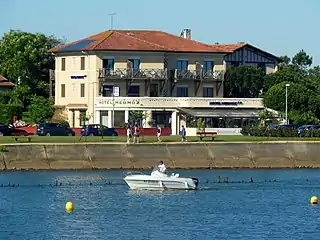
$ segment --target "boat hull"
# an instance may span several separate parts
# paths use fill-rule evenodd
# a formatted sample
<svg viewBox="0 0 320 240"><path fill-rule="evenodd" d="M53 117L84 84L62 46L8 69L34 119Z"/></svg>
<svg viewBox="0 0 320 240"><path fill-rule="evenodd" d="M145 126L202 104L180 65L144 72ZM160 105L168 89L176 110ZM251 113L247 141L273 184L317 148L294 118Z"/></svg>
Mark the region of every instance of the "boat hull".
<svg viewBox="0 0 320 240"><path fill-rule="evenodd" d="M197 189L198 183L198 179L194 178L173 178L169 177L163 178L155 178L151 176L146 175L140 176L142 175L133 176L135 175L131 176L128 176L124 178L125 183L126 182L130 189L135 190L193 190Z"/></svg>

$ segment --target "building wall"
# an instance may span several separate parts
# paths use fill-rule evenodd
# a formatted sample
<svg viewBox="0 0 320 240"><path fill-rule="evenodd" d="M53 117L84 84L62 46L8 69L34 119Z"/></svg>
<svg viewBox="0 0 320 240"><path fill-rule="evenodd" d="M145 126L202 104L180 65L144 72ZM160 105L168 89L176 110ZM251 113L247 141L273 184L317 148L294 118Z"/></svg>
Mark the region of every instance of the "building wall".
<svg viewBox="0 0 320 240"><path fill-rule="evenodd" d="M214 63L214 71L223 71L228 67L231 60L240 60L236 57L243 56L238 54L225 56L224 54L195 54L191 53L187 54L180 53L170 54L165 53L149 52L114 52L98 52L88 56L87 53L76 53L60 54L56 55L55 78L55 104L59 106L66 106L70 104L87 105L87 114L94 116L94 99L99 96L100 92L99 81L99 71L103 66L103 59L114 58L115 64L115 69L127 69L127 59L140 59L140 69L164 69L166 66L168 70L176 69L176 60L188 60L188 70L193 71L196 69L196 62L203 64L205 60L212 60ZM195 92L196 85L194 80L177 80L175 87L171 92L172 81L171 83L170 76L165 87L167 90L167 96L177 96L177 87L182 86L188 87L188 97L203 97L203 87L214 87L214 97L223 97L223 85L220 81L210 80L203 81L200 86L197 95ZM116 79L112 80L106 80L105 84L116 85L120 87L120 96L126 96L127 88L126 81L121 79ZM140 86L140 97L148 96L149 92L146 93L146 82L143 80L134 80L131 84ZM276 62L262 57L261 58L266 64L266 70L268 74L276 70ZM85 66L84 70L81 70L81 57L84 57ZM62 83L65 87L65 97L61 97ZM80 109L72 109L72 111L78 118ZM85 84L84 93L83 98L81 95L81 84ZM62 58L65 58L65 70L61 70L62 64ZM255 66L258 64L250 60L245 63ZM81 79L72 79L71 76L86 76ZM159 83L157 79L151 83ZM251 53L250 57L255 57ZM70 115L69 118L75 117Z"/></svg>
<svg viewBox="0 0 320 240"><path fill-rule="evenodd" d="M4 86L0 86L0 92L2 92L9 91L13 89L13 87Z"/></svg>
<svg viewBox="0 0 320 240"><path fill-rule="evenodd" d="M93 115L93 109L94 99L97 95L98 84L97 81L98 77L97 66L98 61L95 55L76 54L68 55L62 55L56 56L55 75L55 105L60 106L66 106L69 104L86 105L88 106L87 113L89 115ZM81 57L84 57L85 61L85 69L80 71L81 62ZM81 97L81 84L85 84L84 91L84 97ZM71 76L86 76L82 79L71 79ZM65 86L65 97L62 97L62 84L66 85ZM62 70L62 58L65 58L65 71ZM77 119L79 116L79 109L73 109L76 111Z"/></svg>
<svg viewBox="0 0 320 240"><path fill-rule="evenodd" d="M277 63L278 65L277 59L272 56L271 55L264 52L256 49L249 46L238 49L233 53L225 55L224 59L226 63L226 69L236 63L242 65L257 67L262 64L264 64L266 73L269 74L277 71Z"/></svg>
<svg viewBox="0 0 320 240"><path fill-rule="evenodd" d="M131 52L125 52L123 51L119 52L115 52L109 51L111 52L101 52L97 53L97 64L98 68L102 68L102 63L103 59L112 58L116 59L115 60L115 69L126 69L127 67L127 60L130 59L140 59L140 68L143 69L163 69L164 67L164 53L155 53L157 52L152 53L142 52L137 53Z"/></svg>

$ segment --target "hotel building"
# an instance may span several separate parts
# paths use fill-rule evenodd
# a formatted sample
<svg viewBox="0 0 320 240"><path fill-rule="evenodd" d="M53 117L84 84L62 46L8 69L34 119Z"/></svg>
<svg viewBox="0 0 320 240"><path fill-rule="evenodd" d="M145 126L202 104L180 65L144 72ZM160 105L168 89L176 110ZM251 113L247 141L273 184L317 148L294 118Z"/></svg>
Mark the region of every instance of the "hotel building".
<svg viewBox="0 0 320 240"><path fill-rule="evenodd" d="M171 127L172 135L179 134L182 125L195 129L195 118L200 117L206 118L206 128L233 129L239 129L244 125L257 120L258 116L258 111L264 108L261 98L239 99L223 98L224 72L231 66L238 66L242 64L263 68L268 74L277 71L278 58L273 55L246 43L228 44L207 44L198 42L191 39L191 29L184 29L181 35L175 35L159 31L131 30L110 30L49 50L55 57L55 69L51 71L51 79L54 84L55 105L60 109L72 127L80 127L82 123L80 115L85 114L91 116L89 122L105 125L109 127L121 127L128 122L133 111L140 111L144 112L143 127L153 127L158 124L163 127Z"/></svg>

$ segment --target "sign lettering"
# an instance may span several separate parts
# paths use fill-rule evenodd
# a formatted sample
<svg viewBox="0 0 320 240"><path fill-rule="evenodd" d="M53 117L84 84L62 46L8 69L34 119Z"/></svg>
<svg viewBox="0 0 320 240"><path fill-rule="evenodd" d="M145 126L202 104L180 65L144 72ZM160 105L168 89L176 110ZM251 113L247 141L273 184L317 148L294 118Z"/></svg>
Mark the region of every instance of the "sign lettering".
<svg viewBox="0 0 320 240"><path fill-rule="evenodd" d="M228 105L228 106L232 105L237 106L237 105L241 105L244 103L240 101L229 102L225 102L219 101L220 102L216 101L218 102L209 102L209 105Z"/></svg>
<svg viewBox="0 0 320 240"><path fill-rule="evenodd" d="M114 102L115 105L140 105L140 100L136 99L128 100L115 99ZM101 105L111 105L113 104L113 100L99 100L98 104Z"/></svg>

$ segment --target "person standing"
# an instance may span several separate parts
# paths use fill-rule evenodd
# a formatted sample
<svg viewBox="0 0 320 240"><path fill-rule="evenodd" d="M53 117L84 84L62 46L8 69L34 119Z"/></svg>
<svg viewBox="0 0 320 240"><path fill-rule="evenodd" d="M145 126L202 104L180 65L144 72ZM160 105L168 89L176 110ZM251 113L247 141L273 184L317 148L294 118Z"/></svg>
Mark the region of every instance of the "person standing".
<svg viewBox="0 0 320 240"><path fill-rule="evenodd" d="M158 142L161 142L161 128L158 124L157 126L157 136Z"/></svg>
<svg viewBox="0 0 320 240"><path fill-rule="evenodd" d="M181 138L182 142L186 142L186 130L184 126L182 126L181 134L182 140Z"/></svg>
<svg viewBox="0 0 320 240"><path fill-rule="evenodd" d="M132 132L129 124L127 127L127 143L130 143L132 138Z"/></svg>
<svg viewBox="0 0 320 240"><path fill-rule="evenodd" d="M136 122L134 129L134 143L139 143L140 137L140 130L138 125Z"/></svg>

